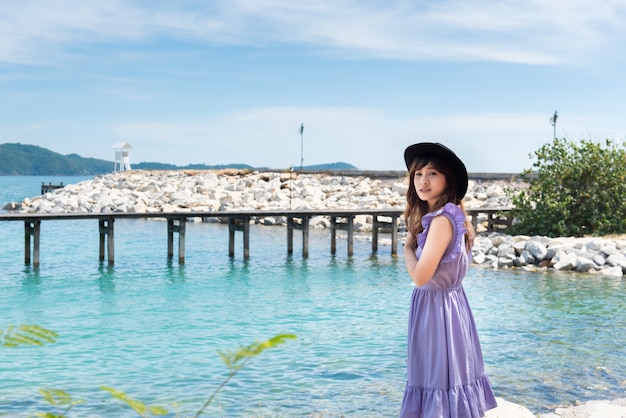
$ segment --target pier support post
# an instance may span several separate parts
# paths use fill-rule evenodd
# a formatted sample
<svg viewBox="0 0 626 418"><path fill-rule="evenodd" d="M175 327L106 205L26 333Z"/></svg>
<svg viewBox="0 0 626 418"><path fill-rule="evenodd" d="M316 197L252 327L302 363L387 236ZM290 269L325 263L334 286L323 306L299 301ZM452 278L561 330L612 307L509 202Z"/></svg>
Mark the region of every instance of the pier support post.
<svg viewBox="0 0 626 418"><path fill-rule="evenodd" d="M391 222L385 220L379 219L377 215L373 215L372 228L372 251L375 252L378 250L378 243L379 229L390 229L391 237L391 255L396 255L397 254L398 220L398 215L393 214L395 215L391 215Z"/></svg>
<svg viewBox="0 0 626 418"><path fill-rule="evenodd" d="M108 265L114 265L114 261L115 257L114 252L114 223L115 219L112 217L108 218L103 218L99 219L99 258L100 262L103 262L105 258L105 242L106 244L106 250L108 261Z"/></svg>
<svg viewBox="0 0 626 418"><path fill-rule="evenodd" d="M25 264L30 264L31 260L31 235L33 238L33 267L39 267L40 263L40 231L41 219L36 219L31 221L24 221L25 231Z"/></svg>
<svg viewBox="0 0 626 418"><path fill-rule="evenodd" d="M249 259L249 246L250 224L250 216L230 216L229 219L229 256L234 258L234 249L235 231L243 231L243 243L244 259Z"/></svg>
<svg viewBox="0 0 626 418"><path fill-rule="evenodd" d="M173 249L174 245L173 243L174 233L178 233L179 264L184 264L185 258L185 244L186 222L186 218L167 218L168 248L168 259L173 258Z"/></svg>
<svg viewBox="0 0 626 418"><path fill-rule="evenodd" d="M354 229L354 215L347 215L345 216L330 216L331 225L330 223L331 235L331 254L336 254L336 230L347 230L347 252L348 256L353 256ZM346 218L345 222L341 221L338 221L338 218Z"/></svg>
<svg viewBox="0 0 626 418"><path fill-rule="evenodd" d="M309 226L309 216L303 215L301 218L301 223L294 222L294 216L287 216L287 246L288 253L290 256L293 252L293 230L302 230L302 254L303 258L308 258Z"/></svg>

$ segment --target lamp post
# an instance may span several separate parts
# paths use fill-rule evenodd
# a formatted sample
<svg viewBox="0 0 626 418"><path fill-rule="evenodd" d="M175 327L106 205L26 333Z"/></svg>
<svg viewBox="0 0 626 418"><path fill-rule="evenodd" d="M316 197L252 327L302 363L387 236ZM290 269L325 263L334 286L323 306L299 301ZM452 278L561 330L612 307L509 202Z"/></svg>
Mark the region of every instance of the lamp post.
<svg viewBox="0 0 626 418"><path fill-rule="evenodd" d="M301 125L299 129L299 131L301 138L301 165L300 167L302 171L303 165L303 136L304 126L302 122Z"/></svg>
<svg viewBox="0 0 626 418"><path fill-rule="evenodd" d="M293 166L290 168L289 181L289 209L292 210L292 192L293 188L292 181L292 175L294 171L294 167Z"/></svg>
<svg viewBox="0 0 626 418"><path fill-rule="evenodd" d="M554 115L550 118L550 122L552 125L554 129L554 133L553 138L556 139L556 125L557 119L558 117L557 112L555 109Z"/></svg>

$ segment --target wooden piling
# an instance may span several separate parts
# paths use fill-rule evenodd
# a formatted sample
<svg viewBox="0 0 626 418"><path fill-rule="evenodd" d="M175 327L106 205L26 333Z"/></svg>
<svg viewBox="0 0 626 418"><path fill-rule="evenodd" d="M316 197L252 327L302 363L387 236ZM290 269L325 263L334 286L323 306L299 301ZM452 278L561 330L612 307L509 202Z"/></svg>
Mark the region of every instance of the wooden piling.
<svg viewBox="0 0 626 418"><path fill-rule="evenodd" d="M347 231L347 253L349 257L353 255L354 227L354 215L348 214L349 215L335 216L330 216L331 242L331 254L336 254L336 230L343 230Z"/></svg>
<svg viewBox="0 0 626 418"><path fill-rule="evenodd" d="M504 228L512 226L513 218L510 213L510 208L506 207L495 207L491 208L473 208L466 211L471 218L471 221L475 231L478 225L478 218L481 213L487 215L486 226L486 230L493 231L499 228Z"/></svg>
<svg viewBox="0 0 626 418"><path fill-rule="evenodd" d="M174 233L178 233L179 263L180 264L184 264L185 258L185 244L186 222L186 218L167 218L167 232L168 236L167 241L167 254L169 260L173 258L174 237Z"/></svg>
<svg viewBox="0 0 626 418"><path fill-rule="evenodd" d="M243 231L243 251L244 259L249 259L249 244L250 222L251 217L246 215L242 216L229 216L229 255L231 258L234 257L234 251L235 231Z"/></svg>
<svg viewBox="0 0 626 418"><path fill-rule="evenodd" d="M293 231L298 230L302 231L302 254L303 258L308 258L309 252L308 246L309 242L309 225L310 217L306 215L300 217L300 223L294 221L295 216L287 216L287 251L290 256L293 252Z"/></svg>
<svg viewBox="0 0 626 418"><path fill-rule="evenodd" d="M35 220L26 221L24 222L25 230L25 264L31 264L31 235L33 239L33 251L32 253L33 257L32 261L34 267L40 267L40 233L41 219L33 219Z"/></svg>
<svg viewBox="0 0 626 418"><path fill-rule="evenodd" d="M372 221L372 251L377 252L378 248L378 244L379 230L388 230L391 234L391 254L396 256L397 252L398 223L398 216L400 215L394 214L391 215L391 221L381 220L378 215L374 214Z"/></svg>
<svg viewBox="0 0 626 418"><path fill-rule="evenodd" d="M114 224L115 218L111 217L99 219L99 258L100 262L103 262L105 258L105 242L106 244L106 252L108 260L108 265L114 265L115 256L114 253Z"/></svg>

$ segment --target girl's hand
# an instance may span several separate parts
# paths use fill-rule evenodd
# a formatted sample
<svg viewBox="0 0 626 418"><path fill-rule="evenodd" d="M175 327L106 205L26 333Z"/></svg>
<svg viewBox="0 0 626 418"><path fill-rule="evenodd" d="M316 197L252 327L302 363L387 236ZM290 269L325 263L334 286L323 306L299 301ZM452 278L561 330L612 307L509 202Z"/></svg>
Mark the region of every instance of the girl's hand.
<svg viewBox="0 0 626 418"><path fill-rule="evenodd" d="M405 261L407 270L416 286L422 286L429 282L434 274L452 238L453 229L451 221L446 216L435 216L430 225L430 229L418 260L415 254L416 245L415 234L408 234L405 246Z"/></svg>

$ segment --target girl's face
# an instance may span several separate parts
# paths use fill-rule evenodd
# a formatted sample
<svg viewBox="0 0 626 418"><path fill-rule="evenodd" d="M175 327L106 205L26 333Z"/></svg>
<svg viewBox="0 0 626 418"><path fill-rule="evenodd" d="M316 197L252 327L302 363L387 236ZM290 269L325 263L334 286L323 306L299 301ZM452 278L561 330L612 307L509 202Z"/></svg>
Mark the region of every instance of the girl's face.
<svg viewBox="0 0 626 418"><path fill-rule="evenodd" d="M422 168L415 171L413 179L415 189L420 200L427 202L431 210L444 192L447 184L445 175L439 171L430 163Z"/></svg>

